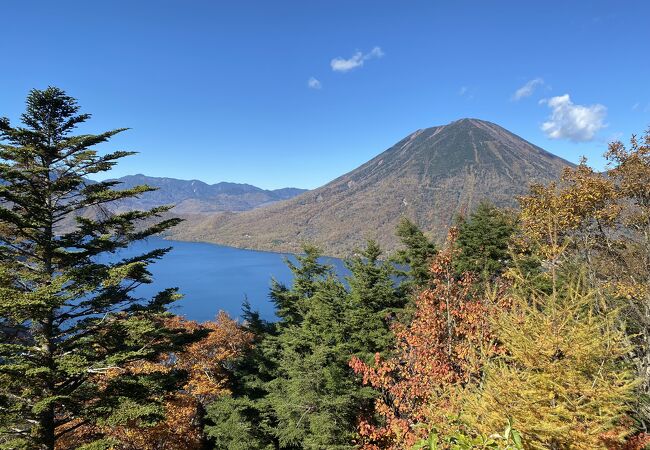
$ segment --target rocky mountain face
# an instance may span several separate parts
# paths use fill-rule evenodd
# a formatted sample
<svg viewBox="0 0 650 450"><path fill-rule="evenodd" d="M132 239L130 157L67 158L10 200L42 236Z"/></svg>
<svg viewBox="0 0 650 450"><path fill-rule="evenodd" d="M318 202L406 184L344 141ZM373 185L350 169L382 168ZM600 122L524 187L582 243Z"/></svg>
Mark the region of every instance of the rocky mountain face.
<svg viewBox="0 0 650 450"><path fill-rule="evenodd" d="M115 188L123 189L145 184L154 187L158 187L157 191L145 193L140 198L128 199L120 202L111 208L116 212L137 209L146 209L162 205L176 205L172 212L178 215L199 215L227 211L247 211L257 207L292 198L307 191L303 189L287 188L272 190L266 190L247 184L243 184L223 182L211 185L197 180L182 180L171 178L151 177L139 174L127 176L117 179L121 184Z"/></svg>
<svg viewBox="0 0 650 450"><path fill-rule="evenodd" d="M398 244L394 231L401 217L408 217L437 239L442 239L457 214L470 211L482 200L488 200L501 207L516 206L515 196L525 193L531 182L544 182L557 178L562 169L572 164L493 123L475 119L462 119L449 124L418 130L358 168L317 189L303 193L291 199L246 212L218 214L190 220L171 233L174 239L199 240L246 248L285 251L298 251L302 242L316 243L329 255L344 256L363 244L366 238L375 238L387 250L392 251Z"/></svg>

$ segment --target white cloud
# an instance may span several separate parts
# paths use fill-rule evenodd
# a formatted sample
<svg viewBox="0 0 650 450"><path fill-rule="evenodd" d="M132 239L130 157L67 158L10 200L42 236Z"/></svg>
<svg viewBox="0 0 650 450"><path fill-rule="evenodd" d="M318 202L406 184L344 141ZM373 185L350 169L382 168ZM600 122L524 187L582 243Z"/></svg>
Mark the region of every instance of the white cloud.
<svg viewBox="0 0 650 450"><path fill-rule="evenodd" d="M355 52L353 56L347 59L338 57L331 60L330 64L333 71L342 72L347 72L351 70L364 65L365 61L372 59L382 58L385 55L381 48L376 46L369 52L364 54L360 51Z"/></svg>
<svg viewBox="0 0 650 450"><path fill-rule="evenodd" d="M587 106L574 104L571 100L569 94L564 94L566 95L553 97L547 100L541 100L540 103L545 103L552 111L547 121L542 124L541 128L550 139L567 139L577 142L589 141L593 139L597 132L606 126L604 120L606 115L607 109L604 105L598 104Z"/></svg>
<svg viewBox="0 0 650 450"><path fill-rule="evenodd" d="M317 90L322 88L322 84L319 80L314 77L310 77L308 81L307 82L307 86L312 89L317 89Z"/></svg>
<svg viewBox="0 0 650 450"><path fill-rule="evenodd" d="M512 100L517 101L523 98L528 97L533 94L536 88L544 85L544 80L541 78L536 78L529 81L524 85L515 91L515 92L512 96Z"/></svg>
<svg viewBox="0 0 650 450"><path fill-rule="evenodd" d="M385 54L381 48L377 46L376 46L366 55L366 59L376 58L380 58L384 56Z"/></svg>

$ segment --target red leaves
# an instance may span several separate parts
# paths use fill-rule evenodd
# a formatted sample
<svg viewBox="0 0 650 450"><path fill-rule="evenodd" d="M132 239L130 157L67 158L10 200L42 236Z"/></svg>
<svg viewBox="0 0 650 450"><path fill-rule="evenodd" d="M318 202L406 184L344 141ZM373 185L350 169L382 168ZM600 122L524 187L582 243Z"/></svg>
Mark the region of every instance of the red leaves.
<svg viewBox="0 0 650 450"><path fill-rule="evenodd" d="M396 347L394 356L384 361L377 354L373 365L369 365L354 357L350 362L350 367L362 377L364 384L371 385L382 393L375 403L375 413L382 418L383 425L374 425L369 418L360 418L358 429L365 449L385 448L400 449L413 444L419 436L415 424L430 423L433 415L442 416L454 410L453 387L466 385L479 372L478 355L482 346L488 342L487 320L489 315L487 303L474 296L473 278L467 274L459 278L455 275L453 263L456 252L453 244L457 231L451 230L446 248L439 253L431 265L431 285L415 298L416 311L410 325L395 324Z"/></svg>

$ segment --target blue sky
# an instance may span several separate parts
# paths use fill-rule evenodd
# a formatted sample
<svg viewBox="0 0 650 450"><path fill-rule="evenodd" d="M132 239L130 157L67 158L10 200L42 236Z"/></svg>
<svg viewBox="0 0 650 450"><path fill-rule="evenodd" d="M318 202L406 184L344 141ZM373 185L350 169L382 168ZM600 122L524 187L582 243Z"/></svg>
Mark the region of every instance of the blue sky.
<svg viewBox="0 0 650 450"><path fill-rule="evenodd" d="M56 1L3 0L0 14L3 36L0 42L0 115L17 120L29 89L55 85L68 91L94 119L82 130L90 132L119 127L131 128L105 148L140 151L113 171L114 176L136 173L200 180L245 182L268 188L290 186L314 188L360 165L416 129L442 124L466 116L494 121L537 145L575 162L583 154L600 168L607 141L643 132L650 124L650 61L647 56L650 40L650 2L644 0L600 1L307 1Z"/></svg>

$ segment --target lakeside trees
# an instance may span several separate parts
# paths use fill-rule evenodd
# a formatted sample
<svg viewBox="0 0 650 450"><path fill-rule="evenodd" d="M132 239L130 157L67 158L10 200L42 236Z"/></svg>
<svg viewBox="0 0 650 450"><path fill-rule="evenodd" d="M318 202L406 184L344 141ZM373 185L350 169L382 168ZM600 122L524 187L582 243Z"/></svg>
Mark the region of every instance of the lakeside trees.
<svg viewBox="0 0 650 450"><path fill-rule="evenodd" d="M122 131L118 129L95 135L73 135L72 131L91 117L80 113L76 101L57 88L30 91L21 127L13 127L7 119L0 119L0 202L0 306L1 328L0 363L1 440L5 448L31 448L54 449L58 441L80 424L128 420L147 422L161 415L160 396L174 385L164 374L132 374L99 384L97 376L136 360L147 360L178 346L182 333L164 325L165 307L179 297L174 289L165 290L144 303L131 294L139 284L151 282L147 266L165 254L168 249L160 249L132 258L100 263L98 258L173 226L178 219L156 220L167 208L107 215L101 207L113 201L138 195L149 190L145 185L122 191L112 189L113 182L88 183L87 176L108 170L120 159L133 153L119 151L100 156L92 148ZM104 213L94 216L84 214L94 208ZM64 226L73 216L76 222L72 227Z"/></svg>
<svg viewBox="0 0 650 450"><path fill-rule="evenodd" d="M515 214L484 203L450 230L447 242L440 250L412 223L404 219L397 230L404 247L389 260L373 240L346 262L350 275L341 280L312 245L287 262L294 278L289 286L274 281L270 292L278 320L267 323L246 304L241 323L221 312L215 321L198 324L170 314L166 307L180 296L171 288L146 301L136 297L133 290L152 279L147 266L165 255L168 248L121 260L115 252L178 223L165 217L166 208L113 214L102 206L151 190L145 186L119 191L113 182L89 182L86 176L108 170L130 152L116 152L101 156L92 149L123 130L94 135L72 135L74 128L88 119L72 98L56 88L30 92L21 128L0 119L0 439L0 448L15 449L326 449L613 449L640 450L650 442L650 355L650 132L630 144L612 143L608 149L609 172L597 173L583 162L554 183L533 186Z"/></svg>

